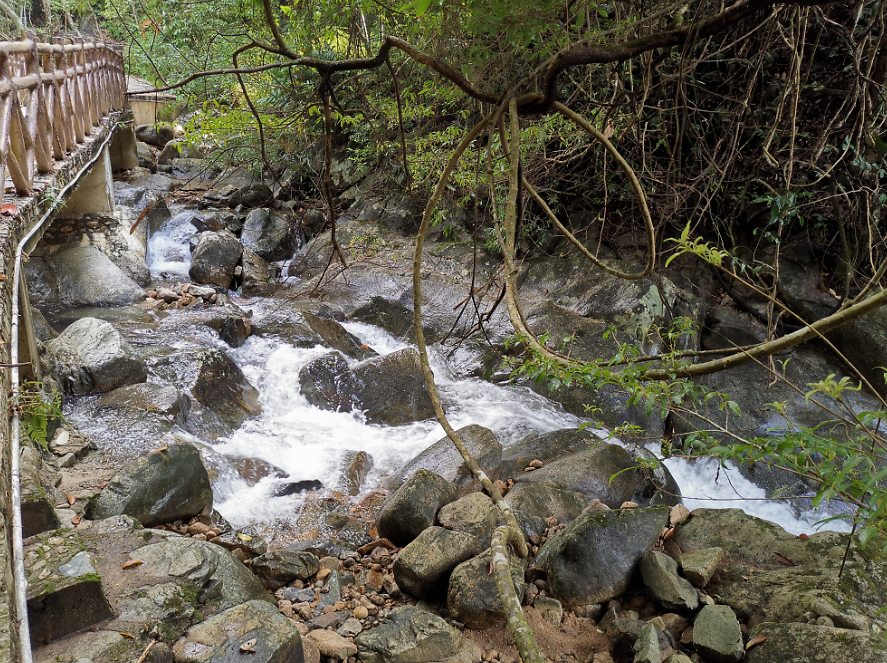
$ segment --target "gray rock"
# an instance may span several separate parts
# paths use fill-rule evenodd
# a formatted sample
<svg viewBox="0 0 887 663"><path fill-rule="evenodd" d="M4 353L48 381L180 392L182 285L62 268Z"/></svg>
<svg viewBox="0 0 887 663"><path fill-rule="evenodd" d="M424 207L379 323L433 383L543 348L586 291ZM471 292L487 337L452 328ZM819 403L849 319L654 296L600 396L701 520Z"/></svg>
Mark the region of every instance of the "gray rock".
<svg viewBox="0 0 887 663"><path fill-rule="evenodd" d="M74 395L106 392L125 385L145 382L147 378L147 368L144 360L138 357L123 337L110 323L94 318L82 318L68 327L61 335L44 345L65 392Z"/></svg>
<svg viewBox="0 0 887 663"><path fill-rule="evenodd" d="M317 573L320 567L318 558L310 552L283 549L267 552L253 559L251 566L253 572L265 579L288 583L296 579L305 580Z"/></svg>
<svg viewBox="0 0 887 663"><path fill-rule="evenodd" d="M723 549L715 547L691 552L681 555L680 562L683 573L686 578L697 587L704 588L714 574L723 556Z"/></svg>
<svg viewBox="0 0 887 663"><path fill-rule="evenodd" d="M516 476L523 472L532 460L537 460L547 463L560 457L585 450L599 443L600 439L590 429L563 429L541 434L529 436L504 451L502 460L497 471L503 478Z"/></svg>
<svg viewBox="0 0 887 663"><path fill-rule="evenodd" d="M132 516L145 526L162 524L197 515L206 507L211 507L213 497L208 475L196 448L192 444L182 443L169 446L164 450L153 452L130 463L109 482L93 505L89 509L89 518L96 520L124 514Z"/></svg>
<svg viewBox="0 0 887 663"><path fill-rule="evenodd" d="M327 316L344 320L344 315L315 302L306 300L294 301L270 299L266 308L260 305L254 309L254 315L251 322L255 334L266 336L278 336L298 347L308 348L324 344L323 339L310 326L303 316L306 311L321 316Z"/></svg>
<svg viewBox="0 0 887 663"><path fill-rule="evenodd" d="M644 556L640 563L640 569L643 581L653 598L668 609L693 611L698 607L699 602L695 589L687 580L679 576L677 564L673 559L658 551L653 551Z"/></svg>
<svg viewBox="0 0 887 663"><path fill-rule="evenodd" d="M405 546L434 523L437 513L441 507L455 499L455 490L451 484L441 477L427 470L419 469L385 503L379 513L377 521L377 528L380 536L399 546Z"/></svg>
<svg viewBox="0 0 887 663"><path fill-rule="evenodd" d="M421 468L434 472L459 488L467 486L475 481L460 454L449 437L445 436L409 461L399 470L390 476L387 483L390 488L398 487L417 470ZM495 470L501 459L502 448L492 431L479 425L472 424L457 431L469 451L483 470L494 480L499 477Z"/></svg>
<svg viewBox="0 0 887 663"><path fill-rule="evenodd" d="M304 663L303 648L299 631L292 622L278 612L277 608L262 601L251 601L231 608L192 627L173 645L176 661L210 663L234 663L248 659L252 663ZM242 647L250 642L255 653L245 653Z"/></svg>
<svg viewBox="0 0 887 663"><path fill-rule="evenodd" d="M373 458L364 451L348 451L344 453L342 477L340 487L342 491L352 496L356 496L359 494L367 475L373 466Z"/></svg>
<svg viewBox="0 0 887 663"><path fill-rule="evenodd" d="M322 317L306 311L303 315L306 322L323 340L327 346L357 360L361 361L378 356L376 352L367 346L362 344L359 339L345 330L340 323L329 317Z"/></svg>
<svg viewBox="0 0 887 663"><path fill-rule="evenodd" d="M675 532L669 541L686 553L714 547L723 548L724 558L719 572L707 586L707 591L738 614L757 617L765 621L783 623L801 621L806 612L829 617L837 627L869 631L877 628L887 631L887 623L877 611L887 603L887 562L877 547L852 545L847 552L847 535L833 532L813 533L804 541L772 523L750 516L738 509L722 510L698 509ZM777 552L796 566L785 566L773 554ZM847 557L842 576L838 579L836 569L841 567L845 552Z"/></svg>
<svg viewBox="0 0 887 663"><path fill-rule="evenodd" d="M141 141L137 141L136 146L139 166L147 169L152 172L156 172L157 164L157 157L149 145Z"/></svg>
<svg viewBox="0 0 887 663"><path fill-rule="evenodd" d="M222 589L218 607L223 610L255 599L274 605L275 601L264 589L260 580L229 552L220 546L191 538L171 534L160 542L141 547L130 553L130 559L142 561L143 571L161 579L174 578L202 588L208 586L214 581L220 581Z"/></svg>
<svg viewBox="0 0 887 663"><path fill-rule="evenodd" d="M201 307L178 312L162 320L159 329L164 333L172 335L187 332L196 327L206 327L216 332L223 341L232 347L240 347L250 335L250 327L243 312L235 306L213 306L205 308ZM188 293L197 296L200 289L192 285ZM213 295L215 291L208 288Z"/></svg>
<svg viewBox="0 0 887 663"><path fill-rule="evenodd" d="M299 375L302 395L312 404L323 409L338 411L361 410L369 423L379 423L391 426L432 418L434 413L422 373L418 353L412 347L370 360L349 369L342 356L336 352L326 355L303 367Z"/></svg>
<svg viewBox="0 0 887 663"><path fill-rule="evenodd" d="M100 410L127 410L158 413L174 419L182 419L186 417L189 407L189 399L172 386L167 384L142 383L118 388L101 396L98 401Z"/></svg>
<svg viewBox="0 0 887 663"><path fill-rule="evenodd" d="M360 621L355 618L348 618L336 632L340 635L348 638L352 638L362 632L363 627Z"/></svg>
<svg viewBox="0 0 887 663"><path fill-rule="evenodd" d="M763 642L749 649L746 654L746 663L818 663L823 660L832 663L881 663L887 659L887 646L881 633L872 633L799 623L764 623L752 628L748 634L750 639L759 636L766 638Z"/></svg>
<svg viewBox="0 0 887 663"><path fill-rule="evenodd" d="M258 401L258 392L249 382L241 370L226 353L218 349L209 349L201 352L198 357L197 374L191 386L191 392L194 399L210 410L232 429L239 427L247 418L258 414L262 411Z"/></svg>
<svg viewBox="0 0 887 663"><path fill-rule="evenodd" d="M324 659L346 660L349 656L353 656L357 654L357 647L350 641L341 635L329 630L320 629L310 632L305 636L318 650Z"/></svg>
<svg viewBox="0 0 887 663"><path fill-rule="evenodd" d="M669 509L665 507L650 507L643 509L586 510L572 523L544 544L534 562L534 567L546 573L551 593L570 608L603 602L619 595L628 588L640 559L652 549L666 525Z"/></svg>
<svg viewBox="0 0 887 663"><path fill-rule="evenodd" d="M244 248L242 259L242 265L243 269L241 291L244 296L266 296L272 294L279 286L278 279L281 270L267 262L250 248Z"/></svg>
<svg viewBox="0 0 887 663"><path fill-rule="evenodd" d="M583 493L591 499L597 498L611 508L617 508L624 502L629 500L640 482L642 477L636 468L636 461L621 447L601 442L593 447L555 460L534 471L521 473L515 477L515 482L539 482L564 490Z"/></svg>
<svg viewBox="0 0 887 663"><path fill-rule="evenodd" d="M201 284L210 284L225 287L230 287L236 267L244 249L236 237L226 232L206 232L200 234L197 244L192 253L192 262L189 272L191 279Z"/></svg>
<svg viewBox="0 0 887 663"><path fill-rule="evenodd" d="M294 603L303 602L312 602L315 598L314 591L309 588L298 589L290 587L284 590L284 599L288 600Z"/></svg>
<svg viewBox="0 0 887 663"><path fill-rule="evenodd" d="M294 218L266 208L252 209L248 214L244 223L241 238L244 247L251 249L264 260L271 262L281 260L286 260L292 257L298 245L297 225Z"/></svg>
<svg viewBox="0 0 887 663"><path fill-rule="evenodd" d="M738 620L730 607L725 605L707 605L702 608L694 622L693 631L693 643L698 653L706 658L719 663L736 663L741 660L744 654L743 638Z"/></svg>
<svg viewBox="0 0 887 663"><path fill-rule="evenodd" d="M544 619L551 624L555 626L559 626L563 617L563 609L562 604L558 600L551 597L543 596L537 596L533 602L533 606L542 613Z"/></svg>
<svg viewBox="0 0 887 663"><path fill-rule="evenodd" d="M141 125L135 128L136 137L139 141L162 148L169 142L175 138L175 131L173 126L167 123L157 123L149 125Z"/></svg>
<svg viewBox="0 0 887 663"><path fill-rule="evenodd" d="M461 633L437 616L413 606L402 606L391 611L380 626L360 634L353 640L358 648L358 658L364 663L429 663L433 661L442 661L457 651L461 638Z"/></svg>
<svg viewBox="0 0 887 663"><path fill-rule="evenodd" d="M438 513L438 520L441 526L447 529L472 535L476 537L483 548L489 547L494 529L499 521L499 512L488 496L482 493L472 493L443 506Z"/></svg>
<svg viewBox="0 0 887 663"><path fill-rule="evenodd" d="M656 627L649 623L642 628L635 645L636 654L632 663L660 663L666 658L672 654L673 650L669 647L667 653L660 650L660 639Z"/></svg>
<svg viewBox="0 0 887 663"><path fill-rule="evenodd" d="M447 594L447 606L454 618L471 629L486 629L504 621L505 615L495 582L495 577L490 571L492 560L492 552L488 549L480 555L460 564L453 572L450 578ZM521 560L514 554L509 554L511 576L518 596L523 596L526 585L524 578L525 560Z"/></svg>
<svg viewBox="0 0 887 663"><path fill-rule="evenodd" d="M478 539L471 534L456 532L439 527L429 527L400 551L393 568L394 578L398 586L416 597L429 600L445 591L450 572L458 565L479 552Z"/></svg>
<svg viewBox="0 0 887 663"><path fill-rule="evenodd" d="M34 332L37 340L44 343L57 337L58 333L54 330L45 317L37 308L31 305L31 315L34 326Z"/></svg>
<svg viewBox="0 0 887 663"><path fill-rule="evenodd" d="M571 522L588 506L589 498L582 493L563 490L544 483L526 482L517 483L507 494L507 500L512 507L528 514L545 518L554 516L561 525Z"/></svg>
<svg viewBox="0 0 887 663"><path fill-rule="evenodd" d="M189 159L200 159L206 156L205 150L200 146L190 144L186 141L181 139L176 139L168 142L163 148L157 158L157 164L167 164L174 160L182 158Z"/></svg>
<svg viewBox="0 0 887 663"><path fill-rule="evenodd" d="M54 254L51 263L57 282L59 302L69 306L121 306L138 303L146 298L145 291L101 251L91 246L69 245Z"/></svg>

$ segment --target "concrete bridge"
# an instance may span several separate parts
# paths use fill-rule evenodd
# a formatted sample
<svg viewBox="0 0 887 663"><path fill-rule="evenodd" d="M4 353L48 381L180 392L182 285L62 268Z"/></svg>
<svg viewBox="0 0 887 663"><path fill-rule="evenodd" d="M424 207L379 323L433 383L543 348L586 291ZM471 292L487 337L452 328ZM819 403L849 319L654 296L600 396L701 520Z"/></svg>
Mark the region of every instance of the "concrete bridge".
<svg viewBox="0 0 887 663"><path fill-rule="evenodd" d="M131 112L125 111L126 87L123 58L115 44L56 40L52 44L26 39L15 42L0 42L0 181L4 182L0 220L0 371L3 383L0 393L0 407L8 414L6 426L0 426L0 522L3 534L0 544L0 661L32 662L22 550L23 525L28 535L35 533L22 512L20 485L20 422L15 397L23 379L41 379L22 264L50 224L62 202L66 216L88 213L112 213L114 205L112 170L138 166Z"/></svg>

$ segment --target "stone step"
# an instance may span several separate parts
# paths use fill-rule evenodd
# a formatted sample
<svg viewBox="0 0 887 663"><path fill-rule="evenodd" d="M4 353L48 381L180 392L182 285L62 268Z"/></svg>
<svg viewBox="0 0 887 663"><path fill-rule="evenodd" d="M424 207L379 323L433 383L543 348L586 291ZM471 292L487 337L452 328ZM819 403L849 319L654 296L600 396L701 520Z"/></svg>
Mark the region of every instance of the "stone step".
<svg viewBox="0 0 887 663"><path fill-rule="evenodd" d="M27 601L32 644L41 644L49 642L94 625L114 616L104 592L101 578L96 570L93 558L87 550L82 536L75 530L61 529L41 533L26 540L24 549L26 574L28 582Z"/></svg>

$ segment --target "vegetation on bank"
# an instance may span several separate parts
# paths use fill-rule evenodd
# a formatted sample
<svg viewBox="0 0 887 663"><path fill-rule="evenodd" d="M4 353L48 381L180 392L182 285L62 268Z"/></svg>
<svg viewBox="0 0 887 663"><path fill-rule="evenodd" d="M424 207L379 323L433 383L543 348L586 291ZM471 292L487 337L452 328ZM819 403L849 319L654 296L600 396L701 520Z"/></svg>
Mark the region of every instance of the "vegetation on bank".
<svg viewBox="0 0 887 663"><path fill-rule="evenodd" d="M419 245L432 224L446 233L474 233L480 248L503 258L503 300L529 359L517 370L562 385L578 380L593 386L621 389L666 416L681 416L708 402L727 412L737 407L729 395L704 391L687 378L753 359L782 374L772 355L875 308L887 297L878 285L887 270L885 207L887 203L887 42L883 1L773 3L760 0L637 3L551 0L424 0L390 3L367 0L211 0L73 1L51 5L42 30L69 29L93 13L109 36L126 42L130 70L179 95L193 107L189 136L218 146L217 153L285 183L306 207L325 208L331 228L340 210L330 179L331 155L347 156L387 175L382 185L430 202L418 231ZM517 260L545 252L571 234L584 252L626 232L647 232L647 267L622 275L633 279L659 273L678 255L708 262L737 304L753 311L769 328L765 343L705 362L681 352L675 341L688 331L681 324L660 334L663 353L651 358L629 343L616 356L578 362L537 339L523 323L515 281ZM809 399L827 397L839 404L822 418L842 422L845 434L836 438L829 427L796 425L788 435L748 440L713 422L718 436L699 432L675 452L774 464L818 484L817 501L839 498L852 505L862 541L887 532L887 440L880 430L887 413L884 384L866 384L883 406L870 412L853 412L845 397L866 378L859 371L856 380L822 376L818 382L795 386ZM810 240L824 283L842 303L815 326L789 310L778 294L782 248L800 237Z"/></svg>

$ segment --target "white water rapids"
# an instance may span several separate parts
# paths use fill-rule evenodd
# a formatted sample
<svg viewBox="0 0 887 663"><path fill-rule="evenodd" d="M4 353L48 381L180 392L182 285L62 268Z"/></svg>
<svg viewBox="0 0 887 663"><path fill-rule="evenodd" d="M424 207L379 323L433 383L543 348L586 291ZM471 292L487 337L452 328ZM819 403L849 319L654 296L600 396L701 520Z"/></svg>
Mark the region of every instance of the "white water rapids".
<svg viewBox="0 0 887 663"><path fill-rule="evenodd" d="M300 393L298 374L304 365L330 350L326 348L298 349L277 338L251 337L242 347L227 350L260 393L262 413L213 445L219 472L213 483L217 510L238 528L252 523L261 527L294 522L304 498L297 495L273 497L281 479L267 476L251 487L223 458L258 458L288 473L287 481L318 480L333 487L341 474L345 451L366 451L375 462L364 489L379 486L380 479L444 436L442 428L433 420L395 427L368 425L360 412L331 412L312 407ZM454 428L476 423L492 430L506 449L530 434L577 427L585 422L526 388L493 384L475 379L454 380L443 358L432 352L433 367L446 411ZM690 461L674 458L664 461L678 483L688 508L741 508L748 513L777 523L791 533L813 532L823 516L812 512L797 513L787 502L766 500L764 490L747 481L735 468L719 468L715 461ZM149 240L149 265L155 275L187 275L190 258L187 239L195 232L189 221L195 212L185 211L174 215ZM374 326L353 322L344 327L382 355L403 348L406 344ZM824 529L848 529L842 520L818 525Z"/></svg>

